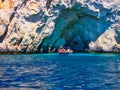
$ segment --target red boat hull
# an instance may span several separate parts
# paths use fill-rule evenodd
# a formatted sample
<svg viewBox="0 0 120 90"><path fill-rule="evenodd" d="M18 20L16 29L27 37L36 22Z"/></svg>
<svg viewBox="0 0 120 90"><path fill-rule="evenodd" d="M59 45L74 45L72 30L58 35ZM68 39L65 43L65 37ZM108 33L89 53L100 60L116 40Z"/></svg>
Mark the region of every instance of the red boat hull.
<svg viewBox="0 0 120 90"><path fill-rule="evenodd" d="M58 53L62 54L63 53L72 53L74 51L70 49L60 49L59 48Z"/></svg>

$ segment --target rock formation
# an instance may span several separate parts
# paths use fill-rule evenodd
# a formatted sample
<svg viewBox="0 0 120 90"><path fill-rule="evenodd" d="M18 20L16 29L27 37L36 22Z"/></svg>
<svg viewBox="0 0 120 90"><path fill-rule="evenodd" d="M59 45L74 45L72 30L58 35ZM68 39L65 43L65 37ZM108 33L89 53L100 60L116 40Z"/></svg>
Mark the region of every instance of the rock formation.
<svg viewBox="0 0 120 90"><path fill-rule="evenodd" d="M115 52L119 52L120 50L120 0L0 0L0 52L55 52L58 48L66 46L66 47L70 47L75 51L96 51Z"/></svg>

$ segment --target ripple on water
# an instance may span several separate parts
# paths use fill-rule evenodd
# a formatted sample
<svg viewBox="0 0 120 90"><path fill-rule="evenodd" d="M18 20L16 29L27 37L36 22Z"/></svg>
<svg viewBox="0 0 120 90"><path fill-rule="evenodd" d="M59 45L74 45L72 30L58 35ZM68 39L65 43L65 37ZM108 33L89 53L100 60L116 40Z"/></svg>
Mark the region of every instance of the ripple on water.
<svg viewBox="0 0 120 90"><path fill-rule="evenodd" d="M34 55L1 55L0 58L0 86L1 88L5 88L6 90L10 90L10 88L13 88L13 90L19 90L20 88L24 90L34 90L32 89L39 90L82 90L86 89L97 90L119 90L120 88L120 56L118 55L110 54L112 55L92 54L82 54L62 55L62 56L57 54L49 55L43 55L35 54L37 55L32 54Z"/></svg>

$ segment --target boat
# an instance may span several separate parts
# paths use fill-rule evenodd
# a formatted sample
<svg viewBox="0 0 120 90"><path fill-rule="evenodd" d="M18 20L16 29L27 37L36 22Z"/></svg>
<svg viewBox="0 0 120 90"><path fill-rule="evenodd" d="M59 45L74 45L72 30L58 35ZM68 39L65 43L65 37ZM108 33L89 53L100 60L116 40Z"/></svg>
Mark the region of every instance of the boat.
<svg viewBox="0 0 120 90"><path fill-rule="evenodd" d="M69 48L60 48L59 50L58 48L58 53L61 54L68 54L73 53L73 50Z"/></svg>

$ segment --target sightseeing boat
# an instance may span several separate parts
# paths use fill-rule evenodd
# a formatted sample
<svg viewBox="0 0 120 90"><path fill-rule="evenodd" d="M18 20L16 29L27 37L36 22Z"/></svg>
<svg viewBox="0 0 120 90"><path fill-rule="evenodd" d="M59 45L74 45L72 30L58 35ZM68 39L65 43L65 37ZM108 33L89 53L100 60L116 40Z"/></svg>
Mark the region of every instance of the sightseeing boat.
<svg viewBox="0 0 120 90"><path fill-rule="evenodd" d="M73 53L73 50L69 48L60 48L58 51L59 54L68 54Z"/></svg>

